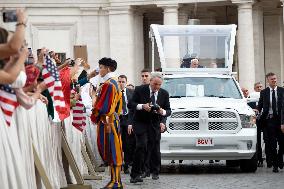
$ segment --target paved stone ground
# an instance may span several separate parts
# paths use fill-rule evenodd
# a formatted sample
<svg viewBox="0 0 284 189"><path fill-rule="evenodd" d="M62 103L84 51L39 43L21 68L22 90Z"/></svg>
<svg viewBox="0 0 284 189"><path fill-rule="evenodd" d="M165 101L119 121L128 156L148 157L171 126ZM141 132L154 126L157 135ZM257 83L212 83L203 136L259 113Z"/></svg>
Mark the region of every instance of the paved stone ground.
<svg viewBox="0 0 284 189"><path fill-rule="evenodd" d="M178 163L170 164L169 161L163 161L162 172L159 180L155 181L150 178L146 178L143 183L135 184L130 183L130 176L128 175L122 174L122 180L124 184L124 189L190 189L242 189L246 188L253 189L284 189L284 170L280 170L279 173L273 173L271 168L269 169L265 167L259 169L254 173L243 173L237 168L227 168L225 165L225 160L218 163L210 164L206 161L201 162L199 161L185 161L180 166ZM92 184L93 188L95 189L105 186L103 185L109 181L109 177L106 171L103 175L103 181L85 181L88 183Z"/></svg>

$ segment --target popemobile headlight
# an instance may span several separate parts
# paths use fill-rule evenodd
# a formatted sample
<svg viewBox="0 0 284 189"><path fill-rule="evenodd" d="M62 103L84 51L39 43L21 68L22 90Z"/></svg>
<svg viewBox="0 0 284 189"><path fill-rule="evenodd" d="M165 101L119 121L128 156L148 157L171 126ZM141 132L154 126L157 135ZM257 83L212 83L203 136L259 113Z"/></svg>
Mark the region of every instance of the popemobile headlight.
<svg viewBox="0 0 284 189"><path fill-rule="evenodd" d="M250 115L240 114L240 117L242 128L255 128L256 126L256 116L254 115Z"/></svg>

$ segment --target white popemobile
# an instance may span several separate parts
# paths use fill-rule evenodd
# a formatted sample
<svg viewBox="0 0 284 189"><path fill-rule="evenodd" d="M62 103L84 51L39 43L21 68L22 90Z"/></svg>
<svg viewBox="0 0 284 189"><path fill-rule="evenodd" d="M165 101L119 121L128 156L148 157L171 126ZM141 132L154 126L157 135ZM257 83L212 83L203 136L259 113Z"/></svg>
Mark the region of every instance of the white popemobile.
<svg viewBox="0 0 284 189"><path fill-rule="evenodd" d="M169 92L172 111L172 115L167 119L167 131L162 133L161 142L161 151L162 159L171 160L226 160L227 166L240 165L241 171L248 172L255 172L257 168L256 150L257 132L255 122L255 115L252 109L247 105L247 101L242 95L239 84L233 76L237 74L232 72L234 47L235 43L236 25L151 25L150 36L152 40L152 67L160 64L164 75L164 83L162 87ZM199 62L198 68L190 68L190 61L195 58L198 58ZM159 62L154 55L159 54Z"/></svg>

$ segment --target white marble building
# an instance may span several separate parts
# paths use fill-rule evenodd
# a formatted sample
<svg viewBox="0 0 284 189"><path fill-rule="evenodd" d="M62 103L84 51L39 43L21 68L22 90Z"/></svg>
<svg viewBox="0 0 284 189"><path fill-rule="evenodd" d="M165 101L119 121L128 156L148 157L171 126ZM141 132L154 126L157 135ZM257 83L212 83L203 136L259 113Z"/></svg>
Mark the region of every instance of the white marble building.
<svg viewBox="0 0 284 189"><path fill-rule="evenodd" d="M122 73L127 75L131 83L139 84L139 74L141 69L145 67L150 67L151 58L150 54L151 48L148 37L149 25L153 23L162 24L187 24L189 19L196 18L200 20L200 24L238 24L237 41L237 46L234 61L234 69L238 72L240 84L251 89L254 81L261 81L265 83L265 73L273 71L278 75L281 86L284 79L284 25L283 6L284 0L79 0L0 0L0 11L7 9L13 9L19 7L26 7L28 16L28 26L26 36L28 43L34 50L43 46L53 49L57 52L65 52L68 58L73 56L73 45L87 45L88 49L89 62L94 68L97 64L98 59L105 56L110 56L118 61L118 74ZM4 24L0 19L0 25L13 29L14 25Z"/></svg>

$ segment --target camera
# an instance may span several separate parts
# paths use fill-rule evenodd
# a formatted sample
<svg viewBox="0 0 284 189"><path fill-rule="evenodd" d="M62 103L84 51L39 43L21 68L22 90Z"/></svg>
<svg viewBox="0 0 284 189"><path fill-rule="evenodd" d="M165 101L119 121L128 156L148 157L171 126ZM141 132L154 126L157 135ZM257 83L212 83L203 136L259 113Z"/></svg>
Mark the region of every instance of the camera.
<svg viewBox="0 0 284 189"><path fill-rule="evenodd" d="M17 22L17 17L16 10L6 10L8 11L4 11L3 14L3 22Z"/></svg>
<svg viewBox="0 0 284 189"><path fill-rule="evenodd" d="M154 105L149 106L151 107L151 112L156 111L158 111L160 108L160 106L156 104Z"/></svg>

